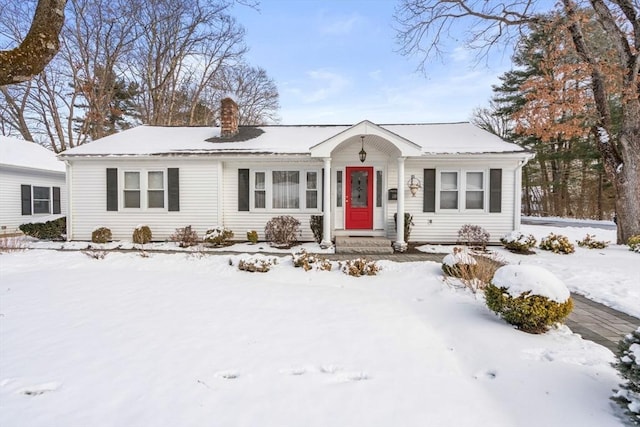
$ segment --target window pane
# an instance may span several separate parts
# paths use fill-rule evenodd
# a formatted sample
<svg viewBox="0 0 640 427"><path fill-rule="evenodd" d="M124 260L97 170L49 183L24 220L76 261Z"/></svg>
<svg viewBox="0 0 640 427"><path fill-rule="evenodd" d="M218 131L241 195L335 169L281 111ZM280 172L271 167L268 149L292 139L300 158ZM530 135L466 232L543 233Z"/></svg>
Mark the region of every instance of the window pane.
<svg viewBox="0 0 640 427"><path fill-rule="evenodd" d="M266 207L266 195L264 190L259 190L254 192L254 207L256 208L260 208L262 209Z"/></svg>
<svg viewBox="0 0 640 427"><path fill-rule="evenodd" d="M50 198L50 188L48 187L42 187L34 186L33 189L33 198L36 199L44 199L49 200Z"/></svg>
<svg viewBox="0 0 640 427"><path fill-rule="evenodd" d="M317 172L307 172L307 185L306 189L313 190L317 189Z"/></svg>
<svg viewBox="0 0 640 427"><path fill-rule="evenodd" d="M440 191L440 209L458 209L458 193L454 191Z"/></svg>
<svg viewBox="0 0 640 427"><path fill-rule="evenodd" d="M337 185L336 186L336 206L338 207L342 207L342 177L342 171L337 171L336 180Z"/></svg>
<svg viewBox="0 0 640 427"><path fill-rule="evenodd" d="M310 190L306 191L306 208L309 209L316 209L317 207L317 191L313 190Z"/></svg>
<svg viewBox="0 0 640 427"><path fill-rule="evenodd" d="M124 207L127 208L140 208L140 192L138 191L124 191Z"/></svg>
<svg viewBox="0 0 640 427"><path fill-rule="evenodd" d="M376 171L376 207L382 207L383 190L383 186L382 171Z"/></svg>
<svg viewBox="0 0 640 427"><path fill-rule="evenodd" d="M484 192L480 191L466 191L466 209L483 209L483 198Z"/></svg>
<svg viewBox="0 0 640 427"><path fill-rule="evenodd" d="M124 176L125 180L124 187L126 189L130 189L135 190L140 189L140 176L139 172L125 172Z"/></svg>
<svg viewBox="0 0 640 427"><path fill-rule="evenodd" d="M467 190L483 190L483 172L468 172L466 175L466 186Z"/></svg>
<svg viewBox="0 0 640 427"><path fill-rule="evenodd" d="M254 186L256 190L264 190L265 188L265 173L263 172L256 172L255 175L255 181Z"/></svg>
<svg viewBox="0 0 640 427"><path fill-rule="evenodd" d="M272 171L272 183L273 197L272 204L274 209L295 209L299 208L299 171Z"/></svg>
<svg viewBox="0 0 640 427"><path fill-rule="evenodd" d="M441 172L441 190L446 191L453 190L457 190L458 186L457 181L457 172Z"/></svg>
<svg viewBox="0 0 640 427"><path fill-rule="evenodd" d="M33 214L46 214L50 213L50 187L45 187L33 186Z"/></svg>
<svg viewBox="0 0 640 427"><path fill-rule="evenodd" d="M164 191L160 190L161 191L155 190L152 190L148 191L148 207L151 208L163 208L164 206Z"/></svg>
<svg viewBox="0 0 640 427"><path fill-rule="evenodd" d="M50 213L50 204L49 200L35 200L34 198L33 206L33 210L34 214L46 214Z"/></svg>
<svg viewBox="0 0 640 427"><path fill-rule="evenodd" d="M164 173L162 172L149 172L148 175L148 189L153 190L162 190L164 187L164 179L163 177Z"/></svg>
<svg viewBox="0 0 640 427"><path fill-rule="evenodd" d="M368 171L355 171L350 174L351 176L351 207L368 207Z"/></svg>

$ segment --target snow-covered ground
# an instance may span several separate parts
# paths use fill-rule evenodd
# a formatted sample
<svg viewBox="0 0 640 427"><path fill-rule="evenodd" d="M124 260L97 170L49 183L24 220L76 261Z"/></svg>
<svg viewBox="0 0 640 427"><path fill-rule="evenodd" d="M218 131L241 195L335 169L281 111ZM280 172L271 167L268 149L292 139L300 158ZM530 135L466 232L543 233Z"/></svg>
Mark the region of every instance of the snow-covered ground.
<svg viewBox="0 0 640 427"><path fill-rule="evenodd" d="M542 335L530 335L513 329L485 308L482 297L443 282L439 264L430 262L398 263L382 260L378 276L352 278L335 268L330 272L293 269L291 257L283 255L269 273L246 273L231 265L247 255L201 255L197 253L152 253L146 258L135 252L112 252L99 261L80 252L34 249L0 255L0 425L5 426L348 426L623 426L609 395L619 382L610 350L580 338L564 326ZM600 251L577 248L572 256L547 253L523 256L497 250L510 261L541 265L558 275L571 289L633 311L638 309L638 255L615 245ZM573 240L590 233L610 241L606 230L561 230ZM545 236L550 227L524 226L523 231Z"/></svg>

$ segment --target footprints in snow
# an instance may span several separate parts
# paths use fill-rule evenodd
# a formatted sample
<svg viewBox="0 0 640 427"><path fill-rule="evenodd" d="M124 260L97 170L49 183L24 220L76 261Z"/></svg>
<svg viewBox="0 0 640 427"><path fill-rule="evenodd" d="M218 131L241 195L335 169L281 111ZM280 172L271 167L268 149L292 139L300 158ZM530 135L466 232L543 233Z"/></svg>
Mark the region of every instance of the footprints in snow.
<svg viewBox="0 0 640 427"><path fill-rule="evenodd" d="M477 373L473 376L474 379L481 380L492 380L496 378L497 376L497 371L495 370L485 370Z"/></svg>
<svg viewBox="0 0 640 427"><path fill-rule="evenodd" d="M38 396L50 392L55 391L62 385L57 382L48 382L46 383L36 384L23 387L19 388L15 391L18 394L22 394L26 396ZM5 379L0 382L0 387L6 387L11 386L11 384L15 382L13 379Z"/></svg>
<svg viewBox="0 0 640 427"><path fill-rule="evenodd" d="M302 376L306 374L315 374L317 373L325 375L330 382L337 383L357 382L371 379L371 377L366 373L362 371L344 371L339 367L335 365L322 365L316 368L301 366L284 368L279 371L280 374L290 376ZM236 370L225 370L214 373L214 377L219 379L230 380L234 380L240 378L241 376L240 372Z"/></svg>

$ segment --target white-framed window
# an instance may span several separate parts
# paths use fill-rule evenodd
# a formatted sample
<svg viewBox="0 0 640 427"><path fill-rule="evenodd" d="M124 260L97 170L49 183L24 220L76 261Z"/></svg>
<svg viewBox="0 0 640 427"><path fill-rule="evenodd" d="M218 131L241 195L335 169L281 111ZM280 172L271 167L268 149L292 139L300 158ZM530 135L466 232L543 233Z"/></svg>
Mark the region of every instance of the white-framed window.
<svg viewBox="0 0 640 427"><path fill-rule="evenodd" d="M319 169L309 170L295 170L273 169L259 170L251 170L250 177L250 202L251 210L318 210L320 198L319 190L320 186L320 173Z"/></svg>
<svg viewBox="0 0 640 427"><path fill-rule="evenodd" d="M438 197L438 206L439 210L448 211L484 211L486 204L485 199L487 195L486 188L486 178L487 174L483 171L475 170L440 170L438 174L438 187L437 191Z"/></svg>
<svg viewBox="0 0 640 427"><path fill-rule="evenodd" d="M164 209L166 206L166 175L165 171L159 170L130 170L123 172L123 177L122 192L123 196L122 207L126 209Z"/></svg>
<svg viewBox="0 0 640 427"><path fill-rule="evenodd" d="M33 186L33 214L47 214L51 213L51 188L49 187Z"/></svg>

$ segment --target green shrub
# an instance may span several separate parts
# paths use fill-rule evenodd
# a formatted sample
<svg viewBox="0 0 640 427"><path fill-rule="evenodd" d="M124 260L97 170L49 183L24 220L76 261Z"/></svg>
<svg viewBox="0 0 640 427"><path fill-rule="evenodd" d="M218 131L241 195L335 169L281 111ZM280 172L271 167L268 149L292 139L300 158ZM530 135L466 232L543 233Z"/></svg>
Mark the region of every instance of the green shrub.
<svg viewBox="0 0 640 427"><path fill-rule="evenodd" d="M291 216L284 215L282 216L275 217L268 221L265 227L265 237L273 246L282 247L292 247L297 241L297 239L300 234L300 221Z"/></svg>
<svg viewBox="0 0 640 427"><path fill-rule="evenodd" d="M227 246L231 244L230 239L234 237L234 233L230 230L225 227L216 226L212 228L208 229L204 237L204 242L217 247L222 246Z"/></svg>
<svg viewBox="0 0 640 427"><path fill-rule="evenodd" d="M410 234L414 225L413 218L412 214L405 212L404 215L404 224L403 237L405 242L409 242ZM397 213L394 213L394 221L396 232L397 230Z"/></svg>
<svg viewBox="0 0 640 427"><path fill-rule="evenodd" d="M318 243L322 243L323 233L323 215L312 215L310 218L310 227L314 236L314 240Z"/></svg>
<svg viewBox="0 0 640 427"><path fill-rule="evenodd" d="M640 426L640 327L637 330L625 336L625 338L619 342L616 357L617 361L613 365L618 371L621 377L627 381L619 386L622 388L615 393L612 399L618 403L629 417L631 422Z"/></svg>
<svg viewBox="0 0 640 427"><path fill-rule="evenodd" d="M49 221L42 223L29 223L20 225L19 228L24 234L29 236L44 240L63 240L63 237L66 233L66 217L62 217L55 220Z"/></svg>
<svg viewBox="0 0 640 427"><path fill-rule="evenodd" d="M640 253L640 235L634 235L628 239L627 245L628 245L630 250L637 253Z"/></svg>
<svg viewBox="0 0 640 427"><path fill-rule="evenodd" d="M594 235L587 234L582 240L575 241L578 243L578 246L590 249L603 249L607 247L609 243L608 241L600 241L596 240Z"/></svg>
<svg viewBox="0 0 640 427"><path fill-rule="evenodd" d="M458 234L458 239L457 243L460 244L465 245L471 248L485 250L489 240L490 234L483 228L479 226L470 224L465 224L459 229Z"/></svg>
<svg viewBox="0 0 640 427"><path fill-rule="evenodd" d="M311 270L315 266L316 270L331 271L332 265L330 261L324 258L308 253L305 249L301 249L300 252L293 254L293 263L294 267L300 267L307 271Z"/></svg>
<svg viewBox="0 0 640 427"><path fill-rule="evenodd" d="M253 230L248 230L246 236L247 236L247 240L252 244L257 244L258 240L258 235L257 231Z"/></svg>
<svg viewBox="0 0 640 427"><path fill-rule="evenodd" d="M339 263L339 267L342 272L351 276L357 277L364 276L371 276L376 275L380 271L380 267L376 263L375 261L369 261L363 258L359 258L352 260L347 260Z"/></svg>
<svg viewBox="0 0 640 427"><path fill-rule="evenodd" d="M541 267L513 265L508 265L498 269L492 282L485 289L485 300L488 307L507 322L526 332L536 334L546 332L551 325L561 322L569 315L573 307L573 303L568 290L565 285L549 272ZM528 288L537 288L535 291Z"/></svg>
<svg viewBox="0 0 640 427"><path fill-rule="evenodd" d="M540 243L539 248L545 250L551 251L555 253L571 254L575 252L575 247L569 240L566 236L550 233L548 236L543 238Z"/></svg>
<svg viewBox="0 0 640 427"><path fill-rule="evenodd" d="M192 229L191 225L181 228L177 228L173 234L169 238L170 241L177 242L179 247L183 247L184 248L194 246L198 244L198 236L196 231Z"/></svg>
<svg viewBox="0 0 640 427"><path fill-rule="evenodd" d="M138 244L145 244L150 242L152 238L152 233L149 227L145 225L138 225L134 230L132 235L132 239L133 243Z"/></svg>
<svg viewBox="0 0 640 427"><path fill-rule="evenodd" d="M112 233L110 229L106 227L100 227L95 229L94 229L92 233L91 240L94 243L103 244L108 242L112 240Z"/></svg>
<svg viewBox="0 0 640 427"><path fill-rule="evenodd" d="M445 275L461 278L462 277L474 277L477 267L477 260L461 248L454 247L452 253L445 256L442 261L442 269Z"/></svg>
<svg viewBox="0 0 640 427"><path fill-rule="evenodd" d="M514 231L502 237L500 240L504 247L510 251L516 253L524 254L528 254L535 253L531 250L537 245L537 240L532 234L526 235L519 231Z"/></svg>

